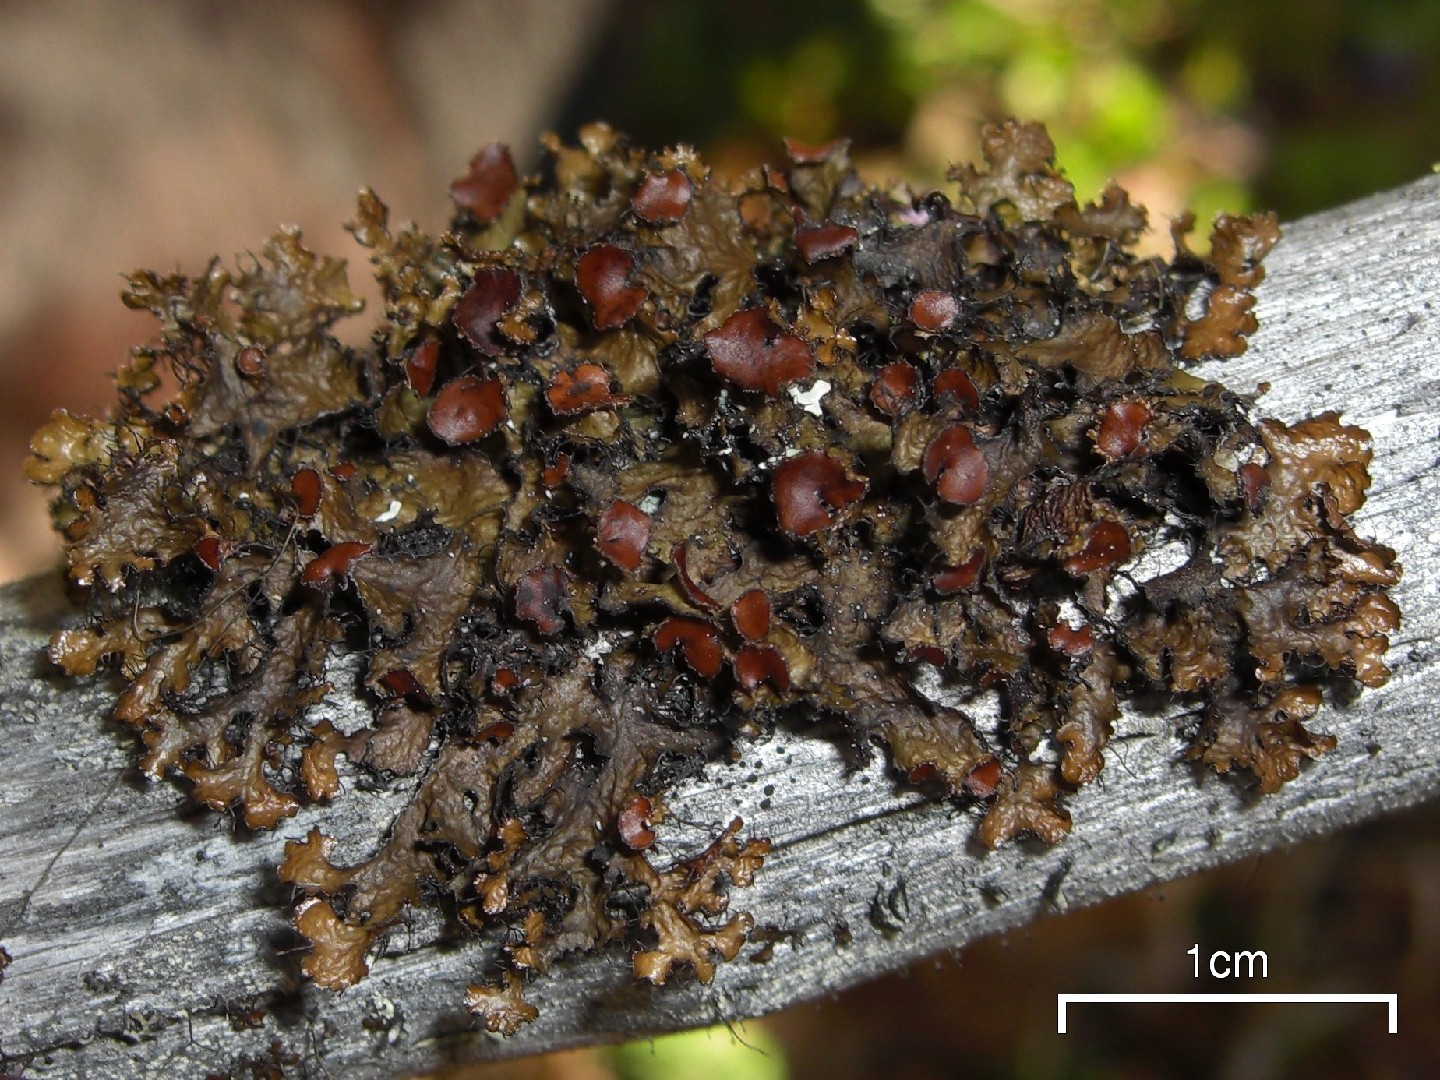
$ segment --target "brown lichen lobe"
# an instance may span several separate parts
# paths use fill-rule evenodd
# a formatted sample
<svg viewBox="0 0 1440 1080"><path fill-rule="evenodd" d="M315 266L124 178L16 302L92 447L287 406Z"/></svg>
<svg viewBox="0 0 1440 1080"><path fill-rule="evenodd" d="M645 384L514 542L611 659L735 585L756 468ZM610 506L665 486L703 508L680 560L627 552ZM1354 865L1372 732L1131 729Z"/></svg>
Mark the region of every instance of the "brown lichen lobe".
<svg viewBox="0 0 1440 1080"><path fill-rule="evenodd" d="M309 977L338 990L364 977L371 949L408 905L446 901L468 928L504 927L503 965L466 1000L487 1027L509 1033L535 1017L523 985L563 953L624 940L639 978L661 984L680 965L705 980L741 947L751 919L725 910L770 850L734 821L699 855L666 850L664 791L787 717L835 716L862 746L883 745L901 776L981 806L980 839L993 846L1023 833L1057 843L1071 826L1064 795L1102 774L1111 726L1127 696L1160 693L1192 706L1191 755L1222 772L1241 770L1272 792L1334 743L1309 729L1327 678L1382 684L1399 572L1392 553L1351 528L1368 483L1369 436L1328 413L1291 425L1253 418L1252 402L1183 371L1188 361L1237 355L1254 326L1253 291L1278 231L1272 217L1219 219L1205 258L1187 248L1181 223L1171 264L1131 254L1144 217L1117 188L1080 207L1037 125L987 128L984 164L955 169L948 197L865 187L849 167L845 143L789 147L790 163L727 188L686 148L646 154L599 124L523 180L503 147L484 147L451 190L458 214L446 235L391 229L380 201L366 192L352 231L371 250L386 309L370 349L342 347L329 328L357 307L341 268L283 232L238 272L213 264L199 277L134 274L125 301L156 313L163 332L119 373L120 405L107 421L57 414L32 440L31 479L59 488L55 510L74 584L89 591L89 625L54 635L51 657L77 676L109 660L130 680L114 712L140 735L148 775L184 774L200 800L271 828L309 802L340 800L358 771L416 792L395 822L378 823L370 857L343 867L322 828L288 844L280 876L296 888ZM344 732L325 713L333 663L361 651L373 722ZM1185 554L1168 573L1137 577L1143 554L1162 545ZM970 705L995 694L999 726L975 723ZM154 402L160 366L179 378L175 401ZM933 668L945 693L932 699L916 689L921 668Z"/></svg>

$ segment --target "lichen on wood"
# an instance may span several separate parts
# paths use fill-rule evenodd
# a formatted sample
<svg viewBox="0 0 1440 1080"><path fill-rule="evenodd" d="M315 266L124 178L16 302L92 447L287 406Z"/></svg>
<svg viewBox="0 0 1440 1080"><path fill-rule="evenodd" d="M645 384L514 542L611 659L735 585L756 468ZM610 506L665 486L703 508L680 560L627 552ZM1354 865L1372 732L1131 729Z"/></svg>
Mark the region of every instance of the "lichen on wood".
<svg viewBox="0 0 1440 1080"><path fill-rule="evenodd" d="M597 125L522 180L503 147L485 147L451 191L457 216L444 236L391 228L380 200L365 192L352 231L371 252L386 308L369 348L342 347L330 327L359 308L338 261L315 256L284 231L241 269L131 278L125 302L154 311L163 331L120 372L118 410L98 422L59 413L34 437L31 478L59 488L54 511L90 624L55 634L51 657L73 675L114 663L129 681L114 714L139 733L147 775L184 774L198 800L266 829L354 784L407 784L416 794L359 863L338 866L323 828L289 843L280 876L300 892L295 914L312 980L338 990L362 978L375 943L410 904L446 904L467 929L504 928L505 968L480 974L466 1001L486 1026L510 1031L533 1016L522 987L562 953L626 941L637 977L663 983L681 965L703 979L739 949L750 920L727 905L760 868L770 846L732 821L702 853L665 856L664 793L774 725L834 718L860 750L882 746L904 782L979 806L979 838L992 846L1026 833L1057 843L1069 828L1064 793L1096 780L1122 698L1183 704L1195 759L1274 791L1334 742L1308 726L1334 678L1379 686L1398 613L1386 590L1399 579L1392 553L1350 527L1367 485L1368 436L1328 413L1291 425L1256 417L1254 401L1185 371L1193 361L1237 355L1254 326L1253 291L1278 232L1272 217L1220 218L1202 257L1178 224L1171 262L1132 254L1145 217L1116 187L1082 208L1037 125L987 128L982 166L954 169L950 195L866 187L849 166L845 145L787 146L789 162L726 186L687 148L647 154ZM365 653L372 723L342 732L325 712L333 657ZM173 399L159 401L162 368L180 383Z"/></svg>

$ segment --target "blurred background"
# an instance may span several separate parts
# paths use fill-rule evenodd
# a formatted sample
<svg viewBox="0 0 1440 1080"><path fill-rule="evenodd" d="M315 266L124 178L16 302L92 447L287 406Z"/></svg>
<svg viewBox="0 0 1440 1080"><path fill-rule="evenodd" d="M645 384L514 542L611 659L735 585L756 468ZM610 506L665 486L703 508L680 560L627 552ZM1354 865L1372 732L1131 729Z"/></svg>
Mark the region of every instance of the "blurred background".
<svg viewBox="0 0 1440 1080"><path fill-rule="evenodd" d="M45 570L59 558L39 493L19 473L29 435L53 408L102 412L114 394L107 376L153 328L118 302L121 272L141 267L198 271L213 253L229 258L256 247L280 222L299 224L314 247L350 257L357 286L365 280L363 257L342 228L361 183L373 185L398 217L439 229L447 216L446 186L481 143L499 138L532 162L538 133L603 118L647 144L692 143L722 172L776 157L781 135L812 142L848 134L865 175L939 184L948 163L974 158L980 122L1011 114L1045 120L1082 199L1114 176L1151 210L1155 251L1173 214L1273 208L1288 220L1424 175L1440 158L1440 5L1430 0L692 0L255 0L241 5L210 0L6 0L0 7L0 470L0 582ZM1430 809L1388 819L1350 834L1037 925L1027 934L981 944L954 959L727 1032L560 1055L478 1071L473 1075L558 1078L739 1077L1372 1077L1440 1075L1440 814ZM1082 1010L1064 1039L1053 1034L1055 992L1194 989L1186 949L1265 948L1271 956L1266 990L1400 991L1401 1035L1384 1035L1382 1010Z"/></svg>

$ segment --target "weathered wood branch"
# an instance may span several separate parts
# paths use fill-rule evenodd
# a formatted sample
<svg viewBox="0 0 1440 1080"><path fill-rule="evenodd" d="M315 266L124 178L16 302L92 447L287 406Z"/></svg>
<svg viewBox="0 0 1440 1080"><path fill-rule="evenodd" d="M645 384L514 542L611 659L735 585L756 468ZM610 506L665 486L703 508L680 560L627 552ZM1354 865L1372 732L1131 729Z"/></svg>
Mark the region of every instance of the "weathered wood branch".
<svg viewBox="0 0 1440 1080"><path fill-rule="evenodd" d="M33 1077L197 1074L268 1054L273 1041L300 1058L304 1073L386 1074L460 1060L506 1056L752 1016L855 983L1002 929L1346 826L1440 794L1440 718L1431 704L1440 685L1440 467L1440 177L1294 224L1271 258L1259 308L1262 326L1246 356L1213 373L1240 390L1268 381L1263 410L1287 419L1335 408L1375 435L1374 489L1358 521L1362 532L1397 548L1407 576L1396 594L1406 621L1389 657L1396 674L1389 686L1322 714L1340 746L1277 796L1254 800L1241 786L1185 766L1172 720L1128 712L1116 736L1104 782L1070 799L1075 833L1053 850L1017 845L986 854L972 840L975 816L896 787L881 761L850 773L835 746L801 733L777 733L675 794L666 838L677 847L709 837L736 813L777 846L755 886L733 902L778 934L766 962L751 961L754 945L705 987L682 981L655 990L634 983L621 952L571 960L529 992L542 1017L508 1042L479 1034L460 1004L465 985L486 968L487 945L459 939L436 915L422 912L392 933L368 980L338 996L299 981L287 895L273 872L284 840L309 829L305 812L271 835L243 836L209 812L186 811L179 787L136 780L130 737L103 722L116 687L62 678L42 657L44 641L69 610L54 576L17 584L0 593L0 944L14 957L0 984L0 1066ZM405 796L354 796L339 857Z"/></svg>

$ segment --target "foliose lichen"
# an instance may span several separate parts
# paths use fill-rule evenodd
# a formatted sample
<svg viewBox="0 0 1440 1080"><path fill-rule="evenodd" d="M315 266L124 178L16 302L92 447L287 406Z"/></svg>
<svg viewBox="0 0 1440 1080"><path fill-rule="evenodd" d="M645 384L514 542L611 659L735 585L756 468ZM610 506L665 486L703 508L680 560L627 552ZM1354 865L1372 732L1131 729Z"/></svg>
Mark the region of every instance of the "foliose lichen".
<svg viewBox="0 0 1440 1080"><path fill-rule="evenodd" d="M51 657L74 676L113 662L129 681L113 714L139 734L146 775L184 774L199 801L270 829L308 803L342 799L344 770L416 792L395 821L377 823L372 857L343 867L321 828L288 843L280 875L301 893L294 924L311 945L303 969L322 987L345 988L366 975L369 951L408 905L448 902L466 927L505 926L505 968L471 989L467 1003L491 1030L511 1032L535 1015L522 983L564 952L627 941L637 977L661 984L681 965L705 980L740 948L752 920L726 911L731 887L748 885L770 848L735 821L700 855L666 866L655 856L669 788L782 721L833 717L860 747L881 746L905 782L979 805L985 845L1028 833L1056 843L1070 827L1063 794L1096 779L1122 698L1183 702L1193 758L1274 791L1335 741L1310 729L1327 678L1383 684L1397 570L1391 550L1357 536L1349 521L1367 488L1368 435L1328 413L1290 425L1253 416L1253 400L1186 372L1187 364L1242 352L1275 218L1220 217L1203 256L1176 224L1172 262L1132 253L1146 218L1116 186L1080 207L1041 127L1011 122L984 131L984 165L954 169L950 194L866 186L848 164L846 144L787 146L789 163L726 186L686 147L648 154L597 124L573 148L549 137L539 173L521 179L505 147L486 146L450 190L457 214L444 236L391 227L381 201L364 191L351 231L370 252L386 306L369 348L344 347L330 328L360 308L338 260L315 256L284 230L236 271L213 261L200 276L133 274L124 302L154 312L162 333L118 373L119 406L107 421L58 414L34 437L29 476L54 487L71 579L89 597L89 625L54 635ZM325 709L336 658L362 652L373 722L342 732ZM973 720L980 699L999 700L998 724ZM179 386L159 402L162 371Z"/></svg>

